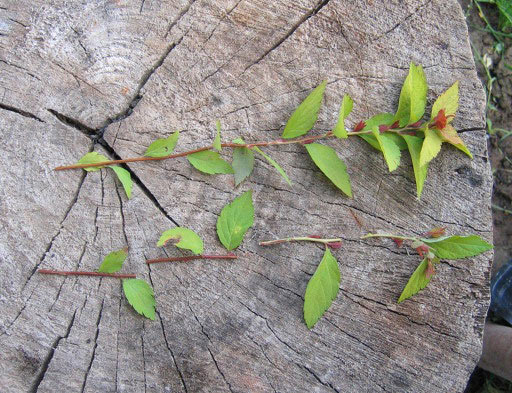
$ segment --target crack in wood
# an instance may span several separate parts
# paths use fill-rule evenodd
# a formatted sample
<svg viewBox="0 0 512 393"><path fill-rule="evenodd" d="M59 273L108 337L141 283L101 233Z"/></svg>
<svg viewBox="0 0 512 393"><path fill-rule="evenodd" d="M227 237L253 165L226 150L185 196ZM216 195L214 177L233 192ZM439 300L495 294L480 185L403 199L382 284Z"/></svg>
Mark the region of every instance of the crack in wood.
<svg viewBox="0 0 512 393"><path fill-rule="evenodd" d="M334 387L331 383L325 382L310 368L304 365L298 364L300 363L295 363L297 366L303 369L304 369L310 374L322 385L329 388L333 391L337 393L340 393L340 391L335 388Z"/></svg>
<svg viewBox="0 0 512 393"><path fill-rule="evenodd" d="M29 390L30 393L36 393L38 390L40 385L43 380L46 373L48 369L49 365L52 360L56 350L62 339L67 339L70 333L72 327L74 323L77 309L75 310L69 324L68 325L65 334L62 336L58 336L53 343L51 347L40 368L40 370L36 376Z"/></svg>
<svg viewBox="0 0 512 393"><path fill-rule="evenodd" d="M212 352L208 346L207 349L212 359L217 370L228 387L228 389L231 391L229 392L235 393L234 392L231 385L227 379L226 379L225 375L220 368Z"/></svg>
<svg viewBox="0 0 512 393"><path fill-rule="evenodd" d="M44 121L35 115L29 112L16 107L0 103L0 109L1 109L15 113L16 113L27 118L31 118L32 119L40 122L45 123Z"/></svg>
<svg viewBox="0 0 512 393"><path fill-rule="evenodd" d="M256 60L246 67L244 69L242 73L243 74L252 67L260 62L273 51L277 49L281 45L289 38L292 36L299 27L313 16L317 14L322 8L328 4L330 0L321 0L311 9L295 24L289 29L285 35L278 40L267 50L259 57Z"/></svg>
<svg viewBox="0 0 512 393"><path fill-rule="evenodd" d="M179 367L178 366L175 356L169 344L164 326L163 321L158 310L156 310L156 315L157 313L164 340L166 347L170 354L174 364L179 376L181 382L183 386L186 393L188 393L187 385L186 385L183 374Z"/></svg>
<svg viewBox="0 0 512 393"><path fill-rule="evenodd" d="M82 385L81 389L81 393L83 393L85 389L88 377L90 373L90 371L96 355L96 350L98 345L97 341L99 336L99 327L102 315L105 300L103 298L102 302L96 323L96 331L94 339L94 344L91 358L86 371Z"/></svg>
<svg viewBox="0 0 512 393"><path fill-rule="evenodd" d="M20 291L23 292L26 286L31 279L34 275L39 267L43 262L46 256L51 249L55 240L60 234L64 223L72 209L78 200L79 194L83 184L88 173L84 171L81 176L77 189L72 200L70 204L66 210L62 219L59 224L59 228L57 232L51 239L48 245L43 254L30 273Z"/></svg>

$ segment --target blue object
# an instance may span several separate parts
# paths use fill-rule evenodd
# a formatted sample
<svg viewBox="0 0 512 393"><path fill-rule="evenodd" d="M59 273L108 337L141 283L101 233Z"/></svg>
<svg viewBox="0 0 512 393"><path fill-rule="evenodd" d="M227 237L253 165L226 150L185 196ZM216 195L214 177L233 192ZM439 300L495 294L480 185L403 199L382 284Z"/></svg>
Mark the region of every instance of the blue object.
<svg viewBox="0 0 512 393"><path fill-rule="evenodd" d="M512 324L512 260L509 260L506 264L501 267L491 281L491 301L490 310L494 312L494 314L506 320L510 324Z"/></svg>

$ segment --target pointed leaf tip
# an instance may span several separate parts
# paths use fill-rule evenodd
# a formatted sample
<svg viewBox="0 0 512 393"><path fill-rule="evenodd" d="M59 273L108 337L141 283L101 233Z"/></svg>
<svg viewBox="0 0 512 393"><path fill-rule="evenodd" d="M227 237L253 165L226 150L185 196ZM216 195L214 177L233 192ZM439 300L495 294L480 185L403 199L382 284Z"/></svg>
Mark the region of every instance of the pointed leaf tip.
<svg viewBox="0 0 512 393"><path fill-rule="evenodd" d="M340 272L337 260L333 256L328 248L326 248L324 255L314 274L308 282L304 298L304 319L308 328L312 329L317 322L330 306L338 294L340 282Z"/></svg>
<svg viewBox="0 0 512 393"><path fill-rule="evenodd" d="M282 138L289 139L304 135L311 130L317 120L318 113L320 109L327 81L325 80L312 91L296 109L290 117L286 124L285 128L282 135Z"/></svg>
<svg viewBox="0 0 512 393"><path fill-rule="evenodd" d="M346 93L343 98L338 117L338 121L334 129L333 128L333 133L336 137L341 138L346 138L348 137L345 125L345 120L352 110L353 106L353 101L351 97Z"/></svg>
<svg viewBox="0 0 512 393"><path fill-rule="evenodd" d="M145 281L141 279L123 279L123 291L130 305L134 308L136 312L152 320L155 320L155 310L156 302L154 296L153 288Z"/></svg>
<svg viewBox="0 0 512 393"><path fill-rule="evenodd" d="M238 247L241 243L248 229L253 226L254 218L254 208L252 200L252 191L250 190L244 193L225 206L220 213L216 226L219 239L226 249L230 251Z"/></svg>
<svg viewBox="0 0 512 393"><path fill-rule="evenodd" d="M309 154L313 161L317 166L334 184L337 187L350 198L352 197L352 193L350 180L346 166L342 160L338 156L335 150L328 146L316 143L312 143L305 146Z"/></svg>

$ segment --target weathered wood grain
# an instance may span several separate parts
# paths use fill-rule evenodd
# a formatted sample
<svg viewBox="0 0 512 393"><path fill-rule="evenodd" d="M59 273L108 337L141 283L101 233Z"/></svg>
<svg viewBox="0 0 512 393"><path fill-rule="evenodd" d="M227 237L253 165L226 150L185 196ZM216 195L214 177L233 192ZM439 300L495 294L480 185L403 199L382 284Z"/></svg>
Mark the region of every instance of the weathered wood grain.
<svg viewBox="0 0 512 393"><path fill-rule="evenodd" d="M49 2L0 1L0 119L2 159L0 165L0 251L0 385L5 392L33 391L310 392L348 391L439 392L461 391L480 355L484 319L488 304L487 280L492 253L462 261L443 262L428 288L409 301L396 306L396 299L419 261L388 241L359 241L367 229L419 234L435 226L446 226L451 233L477 233L491 241L490 191L492 186L484 130L484 95L475 71L462 13L456 1L249 1L150 1ZM129 201L111 173L52 172L54 166L72 162L91 149L124 157L141 154L153 139L181 129L177 152L206 145L213 140L215 119L221 119L225 141L241 136L247 141L275 139L295 106L324 78L328 80L325 103L316 130L328 130L335 122L340 98L348 92L356 102L350 124L382 111L394 111L410 60L424 65L430 87L429 102L457 79L461 84L461 106L455 122L465 141L475 156L473 161L447 146L431 166L421 201L416 200L411 160L404 154L401 167L390 175L381 157L361 140L329 141L349 167L355 199L347 199L321 175L300 145L266 149L285 169L294 183L290 188L268 164L257 157L254 175L234 191L232 176L208 176L195 171L185 159L129 165L139 180ZM147 267L143 260L165 255L154 246L162 231L180 224L201 233L208 252L223 252L214 230L222 206L247 189L253 189L257 219L233 261L203 261ZM259 248L259 240L312 233L343 237L343 248L336 252L342 275L340 294L322 320L309 332L301 319L305 285L323 255L320 246L296 244ZM111 279L38 276L36 268L95 269L104 255L127 244L131 252L123 270L137 273L154 285L158 310L156 322L143 319L129 307L122 295L120 281ZM350 209L362 220L364 228L357 226Z"/></svg>

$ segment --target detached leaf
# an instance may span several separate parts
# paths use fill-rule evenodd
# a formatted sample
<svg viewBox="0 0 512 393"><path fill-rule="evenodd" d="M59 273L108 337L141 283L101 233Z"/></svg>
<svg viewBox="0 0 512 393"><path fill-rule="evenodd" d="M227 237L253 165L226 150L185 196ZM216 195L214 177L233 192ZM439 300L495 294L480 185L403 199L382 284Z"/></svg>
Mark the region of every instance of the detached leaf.
<svg viewBox="0 0 512 393"><path fill-rule="evenodd" d="M375 138L379 144L381 150L390 172L394 171L399 165L401 156L400 149L396 143L390 138L385 134L381 134L375 125L372 129L372 133Z"/></svg>
<svg viewBox="0 0 512 393"><path fill-rule="evenodd" d="M109 161L109 159L103 155L100 154L96 152L91 152L86 154L76 163L79 164L91 164L96 163L105 162ZM92 172L100 170L100 169L105 167L105 165L97 167L91 167L83 168L85 171Z"/></svg>
<svg viewBox="0 0 512 393"><path fill-rule="evenodd" d="M130 305L140 314L152 320L155 320L155 309L156 303L154 296L153 288L145 281L141 279L123 279L123 291Z"/></svg>
<svg viewBox="0 0 512 393"><path fill-rule="evenodd" d="M173 240L178 241L173 244L179 248L191 250L196 255L202 254L203 250L203 242L201 238L193 231L187 228L181 227L177 227L172 229L164 231L156 245L159 247L165 246L168 241Z"/></svg>
<svg viewBox="0 0 512 393"><path fill-rule="evenodd" d="M346 166L336 153L331 147L316 143L306 144L305 146L309 154L319 169L342 191L349 197L352 197L351 185L349 176L346 170Z"/></svg>
<svg viewBox="0 0 512 393"><path fill-rule="evenodd" d="M221 124L219 120L217 120L216 123L216 131L217 131L213 144L213 148L218 151L220 151L222 150L221 139Z"/></svg>
<svg viewBox="0 0 512 393"><path fill-rule="evenodd" d="M338 294L340 282L340 274L338 262L332 255L328 247L326 249L324 255L315 272L309 281L306 290L304 300L304 319L308 328L311 329L330 306Z"/></svg>
<svg viewBox="0 0 512 393"><path fill-rule="evenodd" d="M460 259L478 255L493 248L493 246L478 236L476 235L471 235L467 236L457 236L434 238L426 238L421 240L433 249L434 254L441 259Z"/></svg>
<svg viewBox="0 0 512 393"><path fill-rule="evenodd" d="M393 121L398 120L400 127L404 127L409 124L417 122L423 117L425 110L427 92L428 88L425 75L421 65L417 66L411 62L408 76L407 76L402 88L400 95L398 109L394 117Z"/></svg>
<svg viewBox="0 0 512 393"><path fill-rule="evenodd" d="M424 258L411 276L403 291L398 300L398 304L411 297L426 287L429 282L431 278L431 274L427 275L427 270L429 266L428 258ZM435 258L432 260L432 264L435 264L439 262L439 258Z"/></svg>
<svg viewBox="0 0 512 393"><path fill-rule="evenodd" d="M345 94L343 98L338 117L338 121L333 131L334 135L339 138L348 138L347 132L345 126L345 120L352 110L353 106L353 101L349 95Z"/></svg>
<svg viewBox="0 0 512 393"><path fill-rule="evenodd" d="M282 137L288 139L297 137L306 134L313 127L316 122L319 110L320 109L327 81L324 80L321 84L314 89L302 102L293 113L286 124Z"/></svg>
<svg viewBox="0 0 512 393"><path fill-rule="evenodd" d="M160 138L151 143L144 154L144 156L151 157L163 157L171 154L176 146L179 136L179 131L177 131L166 138Z"/></svg>
<svg viewBox="0 0 512 393"><path fill-rule="evenodd" d="M467 148L455 129L450 125L446 125L445 128L439 131L443 141L447 142L454 146L465 153L471 158L473 158L471 152Z"/></svg>
<svg viewBox="0 0 512 393"><path fill-rule="evenodd" d="M257 147L253 147L252 149L262 155L281 175L290 186L292 185L292 184L289 178L285 172L279 164L268 155L261 150L261 149Z"/></svg>
<svg viewBox="0 0 512 393"><path fill-rule="evenodd" d="M220 157L219 153L209 150L199 152L188 155L187 156L188 161L197 169L202 172L209 174L232 174L234 173L233 169L229 163Z"/></svg>
<svg viewBox="0 0 512 393"><path fill-rule="evenodd" d="M219 239L226 249L231 251L240 245L248 229L253 225L254 217L254 209L252 199L252 191L250 190L233 200L230 204L226 205L222 210L217 222L217 232Z"/></svg>
<svg viewBox="0 0 512 393"><path fill-rule="evenodd" d="M434 158L437 156L441 149L442 142L443 142L437 130L427 128L423 131L425 132L425 136L420 154L420 166L423 166L427 164Z"/></svg>
<svg viewBox="0 0 512 393"><path fill-rule="evenodd" d="M459 94L459 82L457 81L449 88L437 98L432 107L431 116L432 121L438 114L441 109L444 109L447 120L449 124L452 120L458 108Z"/></svg>
<svg viewBox="0 0 512 393"><path fill-rule="evenodd" d="M236 147L233 151L233 157L232 166L234 171L235 185L236 187L251 174L253 170L254 166L254 154L249 148L245 147ZM240 138L238 138L232 142L242 144L246 143Z"/></svg>
<svg viewBox="0 0 512 393"><path fill-rule="evenodd" d="M414 172L416 184L417 192L417 198L420 199L425 181L427 176L428 168L428 164L421 166L420 163L420 154L422 147L423 143L423 139L415 136L403 135L401 136L405 141L407 145L410 154Z"/></svg>
<svg viewBox="0 0 512 393"><path fill-rule="evenodd" d="M112 166L111 169L115 172L123 187L128 198L129 200L131 197L133 183L130 172L123 168L118 166Z"/></svg>
<svg viewBox="0 0 512 393"><path fill-rule="evenodd" d="M123 264L127 256L127 248L109 253L104 259L97 272L106 273L115 273L121 270Z"/></svg>

